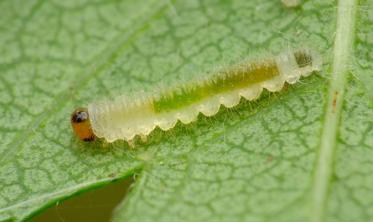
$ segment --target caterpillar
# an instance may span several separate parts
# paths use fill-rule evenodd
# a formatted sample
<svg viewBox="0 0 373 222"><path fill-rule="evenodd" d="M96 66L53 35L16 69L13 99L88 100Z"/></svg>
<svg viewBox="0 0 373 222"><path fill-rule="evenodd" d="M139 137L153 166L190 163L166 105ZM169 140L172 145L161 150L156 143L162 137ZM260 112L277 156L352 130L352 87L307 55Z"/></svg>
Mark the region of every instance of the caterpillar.
<svg viewBox="0 0 373 222"><path fill-rule="evenodd" d="M178 87L173 87L154 95L144 96L140 95L134 101L127 97L120 96L110 101L102 101L90 103L87 108L78 108L71 114L71 125L76 135L83 141L92 141L98 138L103 138L108 142L113 142L122 139L131 144L136 136L145 139L157 127L165 131L174 127L178 121L187 124L196 120L199 113L209 117L217 113L221 105L230 108L236 106L240 101L242 97L248 100L256 100L264 89L273 92L280 91L285 83L294 84L303 76L307 76L316 71L320 71L322 64L321 56L316 51L306 48L294 50L287 50L275 56L243 62L224 69L215 73L208 78L191 82Z"/></svg>

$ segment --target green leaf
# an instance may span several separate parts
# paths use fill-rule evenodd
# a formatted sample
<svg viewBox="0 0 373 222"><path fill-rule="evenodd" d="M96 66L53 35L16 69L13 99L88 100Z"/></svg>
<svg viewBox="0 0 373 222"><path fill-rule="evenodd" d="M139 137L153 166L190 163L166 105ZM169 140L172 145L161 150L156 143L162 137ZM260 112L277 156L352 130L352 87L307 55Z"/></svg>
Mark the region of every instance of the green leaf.
<svg viewBox="0 0 373 222"><path fill-rule="evenodd" d="M49 206L73 195L106 184L115 179L136 175L135 186L115 212L113 221L200 221L204 220L235 221L368 221L372 218L373 146L373 81L372 68L373 31L372 2L351 0L335 1L304 1L299 8L285 8L280 1L269 0L195 1L138 1L134 0L112 1L5 1L0 1L0 139L0 220L25 220ZM197 122L186 126L179 125L169 132L154 131L147 144L139 144L135 149L129 149L125 142L88 144L77 141L71 130L69 120L72 109L101 99L185 81L239 61L302 46L314 48L322 52L325 64L321 73L308 78L280 93L266 94L257 102L244 102L233 110L222 109L214 118L200 117Z"/></svg>

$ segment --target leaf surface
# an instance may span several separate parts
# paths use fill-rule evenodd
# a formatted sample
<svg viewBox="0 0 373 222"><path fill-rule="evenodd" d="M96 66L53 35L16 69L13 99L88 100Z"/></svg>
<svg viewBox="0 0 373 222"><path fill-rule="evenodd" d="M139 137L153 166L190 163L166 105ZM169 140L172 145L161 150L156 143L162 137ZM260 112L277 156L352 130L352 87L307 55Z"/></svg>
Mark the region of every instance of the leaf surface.
<svg viewBox="0 0 373 222"><path fill-rule="evenodd" d="M331 100L329 80L339 75L335 62L345 48L335 46L336 34L341 17L338 11L340 4L334 1L304 1L300 8L285 8L280 1L146 1L125 0L121 1L29 1L19 4L13 1L0 1L0 31L0 112L3 116L0 120L0 220L25 220L48 206L77 193L108 183L115 179L137 175L133 190L115 211L114 221L200 221L204 220L265 221L283 220L288 221L320 220L333 221L368 221L372 216L372 191L373 109L372 41L373 37L372 2L347 0L357 9L352 18L346 13L347 19L356 19L347 56L349 63L342 71L348 81L338 85L345 89L340 98L343 103L337 110L340 116L334 123L336 136L325 137L328 108ZM200 117L197 122L186 126L178 125L169 132L155 131L147 143L130 150L125 142L87 144L77 141L71 131L69 120L71 111L78 106L84 106L93 101L184 82L249 58L264 57L290 47L295 48L304 46L314 48L322 53L325 64L322 71L279 93L273 94L265 93L259 101L244 102L233 110L222 109L214 118ZM322 162L324 150L331 151L329 158ZM325 138L336 146L322 146ZM346 22L341 27L350 27ZM319 187L326 193L318 192Z"/></svg>

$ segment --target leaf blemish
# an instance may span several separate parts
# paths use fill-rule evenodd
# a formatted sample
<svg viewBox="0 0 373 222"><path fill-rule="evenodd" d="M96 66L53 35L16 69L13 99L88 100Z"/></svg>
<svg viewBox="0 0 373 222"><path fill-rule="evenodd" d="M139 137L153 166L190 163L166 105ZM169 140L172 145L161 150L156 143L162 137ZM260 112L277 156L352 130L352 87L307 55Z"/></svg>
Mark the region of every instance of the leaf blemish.
<svg viewBox="0 0 373 222"><path fill-rule="evenodd" d="M332 108L334 114L336 110L336 106L339 92L337 91L335 92L334 92L332 104Z"/></svg>

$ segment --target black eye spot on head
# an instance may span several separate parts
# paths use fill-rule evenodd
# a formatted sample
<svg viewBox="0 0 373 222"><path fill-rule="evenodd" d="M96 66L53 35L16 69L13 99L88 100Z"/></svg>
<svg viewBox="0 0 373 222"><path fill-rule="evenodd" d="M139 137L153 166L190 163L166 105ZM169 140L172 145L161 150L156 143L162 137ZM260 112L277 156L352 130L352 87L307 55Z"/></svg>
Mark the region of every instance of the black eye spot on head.
<svg viewBox="0 0 373 222"><path fill-rule="evenodd" d="M88 113L86 109L76 109L73 113L71 119L72 122L75 123L79 123L87 121L89 118L89 117Z"/></svg>

